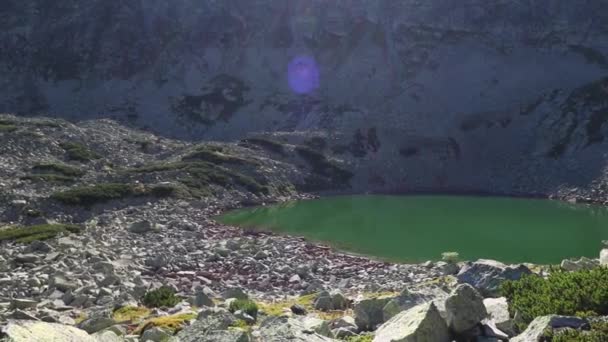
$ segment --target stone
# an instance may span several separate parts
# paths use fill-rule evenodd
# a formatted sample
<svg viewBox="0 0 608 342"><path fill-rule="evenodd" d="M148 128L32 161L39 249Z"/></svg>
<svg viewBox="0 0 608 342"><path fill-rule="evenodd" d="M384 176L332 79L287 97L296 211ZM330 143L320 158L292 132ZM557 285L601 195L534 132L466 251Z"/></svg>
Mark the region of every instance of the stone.
<svg viewBox="0 0 608 342"><path fill-rule="evenodd" d="M601 266L608 266L608 248L605 248L600 251L599 261Z"/></svg>
<svg viewBox="0 0 608 342"><path fill-rule="evenodd" d="M293 304L290 309L293 314L298 315L306 315L307 313L307 311L304 306L303 306L299 304Z"/></svg>
<svg viewBox="0 0 608 342"><path fill-rule="evenodd" d="M294 284L302 282L301 281L301 279L299 275L296 274L291 277L290 276L289 283L290 283Z"/></svg>
<svg viewBox="0 0 608 342"><path fill-rule="evenodd" d="M319 295L315 300L313 304L314 308L317 310L324 311L328 311L332 310L333 305L332 304L332 298L331 298L328 293L327 295Z"/></svg>
<svg viewBox="0 0 608 342"><path fill-rule="evenodd" d="M577 329L589 329L589 323L586 319L575 317L552 315L536 317L529 325L526 330L519 335L509 340L512 342L523 342L538 341L542 335L550 329L568 328Z"/></svg>
<svg viewBox="0 0 608 342"><path fill-rule="evenodd" d="M183 337L177 337L169 341L172 342L197 342L201 341L210 342L249 342L253 341L249 333L241 329L233 329L227 330L212 330L205 333L204 336L196 337L191 338L193 339L187 339ZM204 339L200 338L204 337Z"/></svg>
<svg viewBox="0 0 608 342"><path fill-rule="evenodd" d="M590 270L600 265L599 261L591 259L584 257L579 258L581 259L575 260L566 259L561 262L561 268L567 271L571 271Z"/></svg>
<svg viewBox="0 0 608 342"><path fill-rule="evenodd" d="M196 292L194 297L192 301L192 305L199 308L207 306L207 307L211 307L215 306L214 302L212 300L204 291L200 290Z"/></svg>
<svg viewBox="0 0 608 342"><path fill-rule="evenodd" d="M84 331L70 326L59 324L34 321L9 321L7 325L2 328L2 333L4 337L3 341L12 342L56 341L69 342L96 342L95 338L91 336Z"/></svg>
<svg viewBox="0 0 608 342"><path fill-rule="evenodd" d="M62 275L55 275L50 278L49 285L63 292L72 291L70 290L75 290L78 288L78 284L74 282L68 280Z"/></svg>
<svg viewBox="0 0 608 342"><path fill-rule="evenodd" d="M25 299L13 299L11 302L11 307L14 309L20 309L22 310L27 309L31 309L36 308L39 303L38 301Z"/></svg>
<svg viewBox="0 0 608 342"><path fill-rule="evenodd" d="M129 226L128 230L133 233L141 234L156 230L156 225L151 222L147 220L143 220L143 221L134 222Z"/></svg>
<svg viewBox="0 0 608 342"><path fill-rule="evenodd" d="M94 338L96 342L122 342L125 340L120 337L114 332L112 331L106 330L94 334L92 335ZM142 340L145 341L147 340Z"/></svg>
<svg viewBox="0 0 608 342"><path fill-rule="evenodd" d="M52 251L53 249L49 244L43 241L35 240L30 243L27 248L27 252L33 252L48 253Z"/></svg>
<svg viewBox="0 0 608 342"><path fill-rule="evenodd" d="M420 341L447 342L451 341L449 331L446 323L439 313L434 303L430 302L416 306L400 313L378 328L373 341L376 342L416 342Z"/></svg>
<svg viewBox="0 0 608 342"><path fill-rule="evenodd" d="M256 319L248 314L241 310L237 310L234 314L235 318L244 321L249 324L251 325L255 323Z"/></svg>
<svg viewBox="0 0 608 342"><path fill-rule="evenodd" d="M102 280L100 281L98 285L102 287L105 287L115 285L120 283L121 281L121 279L117 276L112 274L107 276Z"/></svg>
<svg viewBox="0 0 608 342"><path fill-rule="evenodd" d="M317 333L309 327L305 326L302 320L289 318L285 316L279 317L269 317L261 323L259 330L259 341L279 341L302 342L327 342L334 341L333 339Z"/></svg>
<svg viewBox="0 0 608 342"><path fill-rule="evenodd" d="M391 300L395 298L394 296L380 296L380 297L364 299L355 302L354 307L355 322L360 331L374 331L378 325L384 323L384 318L383 309Z"/></svg>
<svg viewBox="0 0 608 342"><path fill-rule="evenodd" d="M446 300L445 305L447 315L446 320L448 327L457 334L465 332L473 328L484 319L488 316L487 312L483 302L483 298L475 288L468 284L462 284L457 286L452 292Z"/></svg>
<svg viewBox="0 0 608 342"><path fill-rule="evenodd" d="M524 275L531 274L530 269L523 265L508 266L502 263L492 260L480 259L474 262L468 262L461 269L457 276L459 283L466 283L476 288L484 297L499 297L499 285L506 280L518 280Z"/></svg>
<svg viewBox="0 0 608 342"><path fill-rule="evenodd" d="M141 336L141 341L163 342L168 341L171 336L171 334L164 330L160 328L156 327L151 327L153 328L146 329Z"/></svg>
<svg viewBox="0 0 608 342"><path fill-rule="evenodd" d="M249 299L249 296L240 288L235 287L233 288L229 288L223 293L222 297L226 299L232 298L241 299Z"/></svg>
<svg viewBox="0 0 608 342"><path fill-rule="evenodd" d="M39 319L38 318L29 313L26 312L19 309L15 310L9 314L7 318L11 319L20 320L31 320L36 321Z"/></svg>
<svg viewBox="0 0 608 342"><path fill-rule="evenodd" d="M429 288L424 290L414 291L404 290L396 297L390 300L383 308L383 320L387 321L399 313L418 305L432 301L434 301L440 312L445 306L444 302L447 297L447 293L441 289L437 288Z"/></svg>
<svg viewBox="0 0 608 342"><path fill-rule="evenodd" d="M500 340L508 341L509 337L510 336L506 333L497 328L495 324L491 321L487 321L487 322L482 324L481 331L482 331L482 335L486 337L492 337L496 338Z"/></svg>
<svg viewBox="0 0 608 342"><path fill-rule="evenodd" d="M515 327L509 313L507 299L504 297L497 298L487 298L482 301L484 305L488 314L488 318L495 324L497 328L511 336L515 335Z"/></svg>
<svg viewBox="0 0 608 342"><path fill-rule="evenodd" d="M305 316L297 318L300 322L302 327L309 331L312 331L322 336L328 337L332 338L333 336L329 326L328 322L319 318L310 316Z"/></svg>
<svg viewBox="0 0 608 342"><path fill-rule="evenodd" d="M348 309L350 305L348 298L347 298L339 291L335 291L331 293L332 310L338 310L342 311Z"/></svg>
<svg viewBox="0 0 608 342"><path fill-rule="evenodd" d="M20 254L16 256L15 256L14 260L18 263L36 263L39 259L39 257L37 255L33 254Z"/></svg>
<svg viewBox="0 0 608 342"><path fill-rule="evenodd" d="M82 329L90 334L97 332L112 326L117 323L113 319L106 317L100 316L102 317L94 317L86 319L79 324L78 323L78 328Z"/></svg>
<svg viewBox="0 0 608 342"><path fill-rule="evenodd" d="M357 336L357 333L351 329L346 328L342 327L343 328L339 328L332 330L332 333L334 337L341 340L345 340L351 337Z"/></svg>
<svg viewBox="0 0 608 342"><path fill-rule="evenodd" d="M214 308L207 308L200 312L196 321L192 325L181 330L171 341L180 342L216 341L220 341L214 337L216 331L226 331L236 322L236 318L231 313L224 309ZM234 341L239 341L238 339Z"/></svg>

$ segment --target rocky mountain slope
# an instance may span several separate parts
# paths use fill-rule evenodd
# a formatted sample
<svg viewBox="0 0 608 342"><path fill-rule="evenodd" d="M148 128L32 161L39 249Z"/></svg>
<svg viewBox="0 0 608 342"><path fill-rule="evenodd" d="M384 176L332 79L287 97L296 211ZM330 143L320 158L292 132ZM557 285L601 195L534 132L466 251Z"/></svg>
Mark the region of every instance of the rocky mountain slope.
<svg viewBox="0 0 608 342"><path fill-rule="evenodd" d="M147 127L166 137L235 141L249 134L278 133L289 137L313 139L319 151L349 161L354 174L353 191L470 191L517 194L553 194L576 188L579 196L605 199L606 80L608 63L608 4L601 1L458 1L296 1L134 1L28 1L7 0L0 6L1 30L0 36L1 56L0 111L25 115L41 113L77 121L93 118L112 118L141 127ZM288 64L298 56L312 57L319 71L318 87L305 95L294 93L288 81Z"/></svg>

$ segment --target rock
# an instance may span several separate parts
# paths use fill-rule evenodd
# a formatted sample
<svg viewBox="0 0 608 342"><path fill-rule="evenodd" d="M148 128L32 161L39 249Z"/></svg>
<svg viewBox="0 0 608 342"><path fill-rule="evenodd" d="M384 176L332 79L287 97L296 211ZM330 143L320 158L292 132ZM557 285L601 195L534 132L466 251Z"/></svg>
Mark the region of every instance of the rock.
<svg viewBox="0 0 608 342"><path fill-rule="evenodd" d="M147 220L143 220L143 221L134 222L129 226L128 230L133 233L141 234L156 230L156 225L151 222Z"/></svg>
<svg viewBox="0 0 608 342"><path fill-rule="evenodd" d="M315 317L307 316L297 318L305 329L309 331L313 331L318 334L323 336L332 338L333 335L330 329L327 321Z"/></svg>
<svg viewBox="0 0 608 342"><path fill-rule="evenodd" d="M225 331L236 322L236 318L231 313L224 309L212 308L208 308L200 312L196 321L192 325L181 330L171 341L180 342L216 341L223 341L221 340L217 340L217 331ZM242 336L240 333L238 336ZM239 341L238 339L234 341Z"/></svg>
<svg viewBox="0 0 608 342"><path fill-rule="evenodd" d="M121 280L118 276L114 275L108 275L101 281L100 281L98 285L101 287L105 287L115 285L115 284L119 284L121 281Z"/></svg>
<svg viewBox="0 0 608 342"><path fill-rule="evenodd" d="M390 300L383 308L383 317L384 321L387 321L399 313L418 305L432 301L435 301L435 306L443 308L445 306L444 302L447 297L447 293L439 288L430 288L425 290L415 291L403 290L398 296Z"/></svg>
<svg viewBox="0 0 608 342"><path fill-rule="evenodd" d="M355 322L360 331L373 331L376 327L384 322L383 308L395 297L389 296L381 296L379 297L360 300L354 304L354 308Z"/></svg>
<svg viewBox="0 0 608 342"><path fill-rule="evenodd" d="M293 314L294 313L296 315L306 315L307 313L305 307L299 304L296 304L292 305L291 308L290 308Z"/></svg>
<svg viewBox="0 0 608 342"><path fill-rule="evenodd" d="M336 291L331 293L331 296L332 310L338 310L342 311L348 309L348 308L350 304L349 300L340 292Z"/></svg>
<svg viewBox="0 0 608 342"><path fill-rule="evenodd" d="M506 333L497 328L495 324L491 321L487 321L487 322L482 324L481 330L483 336L496 338L502 341L508 341L510 336Z"/></svg>
<svg viewBox="0 0 608 342"><path fill-rule="evenodd" d="M582 256L579 260L574 260L566 259L561 262L561 268L567 271L572 271L589 270L599 266L599 261L590 259Z"/></svg>
<svg viewBox="0 0 608 342"><path fill-rule="evenodd" d="M169 259L167 256L160 254L149 257L144 261L145 265L150 267L154 269L159 269L168 265L169 261Z"/></svg>
<svg viewBox="0 0 608 342"><path fill-rule="evenodd" d="M301 279L299 275L296 274L294 275L289 279L289 283L296 284L301 282Z"/></svg>
<svg viewBox="0 0 608 342"><path fill-rule="evenodd" d="M229 288L223 293L222 297L225 299L233 298L240 299L249 299L249 296L240 288Z"/></svg>
<svg viewBox="0 0 608 342"><path fill-rule="evenodd" d="M37 255L33 254L20 254L16 256L15 256L14 260L18 263L36 263L39 259L39 257Z"/></svg>
<svg viewBox="0 0 608 342"><path fill-rule="evenodd" d="M125 340L120 337L113 331L105 330L107 331L102 331L95 334L91 336L94 337L95 341L98 342L121 342ZM145 341L147 340L142 340Z"/></svg>
<svg viewBox="0 0 608 342"><path fill-rule="evenodd" d="M457 278L460 283L466 283L473 286L483 295L487 297L497 297L500 284L506 280L518 280L524 275L533 273L524 265L508 266L497 261L491 260L480 259L474 262L468 262L458 273Z"/></svg>
<svg viewBox="0 0 608 342"><path fill-rule="evenodd" d="M108 317L93 317L83 320L77 327L91 334L100 331L109 327L115 324L114 320Z"/></svg>
<svg viewBox="0 0 608 342"><path fill-rule="evenodd" d="M252 325L256 320L255 318L246 313L241 310L237 310L234 314L235 318L244 321L249 324Z"/></svg>
<svg viewBox="0 0 608 342"><path fill-rule="evenodd" d="M168 332L160 328L156 327L151 327L153 328L146 329L141 336L141 341L163 342L167 341L171 336Z"/></svg>
<svg viewBox="0 0 608 342"><path fill-rule="evenodd" d="M206 307L211 307L215 306L215 305L211 298L201 290L198 290L195 294L195 295L192 301L192 305L200 308L203 307L208 306Z"/></svg>
<svg viewBox="0 0 608 342"><path fill-rule="evenodd" d="M24 311L17 309L16 309L8 315L7 319L24 320L29 320L38 321L38 318Z"/></svg>
<svg viewBox="0 0 608 342"><path fill-rule="evenodd" d="M547 330L552 329L566 328L579 329L583 328L588 330L589 326L589 322L585 319L576 317L549 315L535 318L530 324L524 332L509 340L512 342L522 342L539 341L539 339Z"/></svg>
<svg viewBox="0 0 608 342"><path fill-rule="evenodd" d="M72 291L70 290L75 290L78 288L78 284L74 282L68 280L62 275L57 275L53 276L50 278L49 285L63 292Z"/></svg>
<svg viewBox="0 0 608 342"><path fill-rule="evenodd" d="M357 335L356 331L346 328L338 328L333 330L332 329L332 333L335 338L342 340L344 340Z"/></svg>
<svg viewBox="0 0 608 342"><path fill-rule="evenodd" d="M14 309L23 309L21 310L27 309L31 309L36 308L39 303L38 301L25 299L13 299L11 302L11 307Z"/></svg>
<svg viewBox="0 0 608 342"><path fill-rule="evenodd" d="M27 252L33 252L48 253L52 251L53 249L49 244L43 241L40 241L36 240L32 242L31 242L26 249Z"/></svg>
<svg viewBox="0 0 608 342"><path fill-rule="evenodd" d="M332 310L333 304L333 302L331 296L326 291L320 293L316 298L313 304L314 308L317 310L324 311L328 311Z"/></svg>
<svg viewBox="0 0 608 342"><path fill-rule="evenodd" d="M446 262L440 261L434 266L444 275L455 275L459 272L460 268L458 264L450 262Z"/></svg>
<svg viewBox="0 0 608 342"><path fill-rule="evenodd" d="M434 304L430 303L422 304L400 313L378 328L373 341L376 342L416 342L420 341L447 342L451 341L447 325Z"/></svg>
<svg viewBox="0 0 608 342"><path fill-rule="evenodd" d="M2 330L4 338L2 341L13 342L55 341L68 342L95 342L95 339L84 331L70 326L53 323L40 322L34 321L9 321L7 325Z"/></svg>
<svg viewBox="0 0 608 342"><path fill-rule="evenodd" d="M512 320L509 313L508 308L508 303L506 297L501 297L497 298L487 298L482 301L484 305L488 314L488 318L495 324L497 328L511 336L515 335L515 328Z"/></svg>
<svg viewBox="0 0 608 342"><path fill-rule="evenodd" d="M197 342L201 341L210 342L248 342L252 341L250 334L245 331L241 329L232 329L228 330L214 330L206 332L203 339L198 338L192 339L185 339L179 336L171 340L171 342Z"/></svg>
<svg viewBox="0 0 608 342"><path fill-rule="evenodd" d="M236 319L232 313L225 309L217 308L206 308L199 312L197 318L197 322L202 322L208 329L215 330L222 330L226 329L235 323Z"/></svg>
<svg viewBox="0 0 608 342"><path fill-rule="evenodd" d="M319 334L304 325L301 320L288 318L288 317L283 316L281 317L271 317L263 321L259 329L259 341L279 341L302 342L325 342L334 341L333 339Z"/></svg>
<svg viewBox="0 0 608 342"><path fill-rule="evenodd" d="M268 258L268 254L267 253L263 251L258 251L254 256L255 259L260 260Z"/></svg>
<svg viewBox="0 0 608 342"><path fill-rule="evenodd" d="M483 297L470 284L462 284L455 288L446 300L445 305L447 317L446 318L447 324L451 330L458 334L463 333L473 328L485 318L487 317L487 312L483 302Z"/></svg>
<svg viewBox="0 0 608 342"><path fill-rule="evenodd" d="M600 265L604 266L608 266L608 248L606 248L601 250L599 259Z"/></svg>

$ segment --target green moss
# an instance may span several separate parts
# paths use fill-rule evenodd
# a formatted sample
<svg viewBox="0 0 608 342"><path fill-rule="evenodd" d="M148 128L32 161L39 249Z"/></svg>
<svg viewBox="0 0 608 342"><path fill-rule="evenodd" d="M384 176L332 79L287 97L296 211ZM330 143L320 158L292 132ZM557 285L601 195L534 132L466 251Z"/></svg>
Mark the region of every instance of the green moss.
<svg viewBox="0 0 608 342"><path fill-rule="evenodd" d="M79 226L62 224L48 224L44 225L38 225L26 227L13 227L0 229L0 241L15 241L19 243L29 243L33 241L49 239L63 233L78 233L82 230Z"/></svg>
<svg viewBox="0 0 608 342"><path fill-rule="evenodd" d="M10 124L4 124L0 123L0 133L8 133L13 132L17 130L17 126Z"/></svg>
<svg viewBox="0 0 608 342"><path fill-rule="evenodd" d="M144 307L126 306L113 311L112 318L117 322L126 322L124 321L133 322L138 322L149 316L151 314L151 310Z"/></svg>
<svg viewBox="0 0 608 342"><path fill-rule="evenodd" d="M61 144L61 147L66 151L67 159L71 160L83 162L87 162L98 159L102 159L100 155L92 151L84 145L79 143L71 142L66 142Z"/></svg>
<svg viewBox="0 0 608 342"><path fill-rule="evenodd" d="M238 299L236 300L231 302L229 307L229 311L233 313L240 310L247 314L255 319L256 317L257 319L257 314L259 309L257 304L253 301L249 299Z"/></svg>
<svg viewBox="0 0 608 342"><path fill-rule="evenodd" d="M347 338L346 341L349 342L372 342L374 337L372 334L363 334L365 335L352 336Z"/></svg>
<svg viewBox="0 0 608 342"><path fill-rule="evenodd" d="M183 328L187 322L197 318L195 313L183 313L185 314L180 314L168 316L157 317L149 319L142 323L134 332L134 333L138 334L142 332L146 329L152 327L156 327L161 328L170 332L175 333Z"/></svg>
<svg viewBox="0 0 608 342"><path fill-rule="evenodd" d="M80 177L84 175L85 171L81 170L81 169L66 165L62 164L52 163L46 163L42 164L37 164L32 168L32 172L36 173L47 174L58 174L70 177Z"/></svg>
<svg viewBox="0 0 608 342"><path fill-rule="evenodd" d="M517 311L523 323L518 326L521 330L536 317L550 314L567 315L587 315L591 312L602 315L608 314L608 268L601 267L596 269L573 272L566 272L555 269L546 279L535 275L526 276L517 281L509 281L501 284L501 293L509 300L509 310L513 316Z"/></svg>
<svg viewBox="0 0 608 342"><path fill-rule="evenodd" d="M168 307L172 307L179 303L180 299L176 295L173 289L166 286L159 287L160 288L146 292L143 298L143 302L146 306L151 308Z"/></svg>
<svg viewBox="0 0 608 342"><path fill-rule="evenodd" d="M108 183L89 186L76 187L72 189L51 194L51 198L64 204L69 205L78 205L89 206L114 200L124 199L130 197L152 196L161 197L168 197L177 193L179 189L164 185L147 187L142 185L137 185L117 183Z"/></svg>

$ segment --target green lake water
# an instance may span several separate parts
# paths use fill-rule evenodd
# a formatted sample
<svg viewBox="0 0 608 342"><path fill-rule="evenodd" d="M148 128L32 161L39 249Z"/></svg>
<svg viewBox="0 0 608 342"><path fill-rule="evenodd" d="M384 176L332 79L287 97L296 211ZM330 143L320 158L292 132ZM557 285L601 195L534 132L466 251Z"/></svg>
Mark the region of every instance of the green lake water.
<svg viewBox="0 0 608 342"><path fill-rule="evenodd" d="M242 209L230 212L218 218L222 223L304 237L314 241L324 242L342 250L393 261L414 262L429 260L439 260L443 251L457 251L462 259L471 260L482 258L494 259L506 262L558 263L564 258L585 256L597 257L601 248L601 240L608 239L608 210L600 206L575 205L567 203L546 200L482 197L440 196L369 196L332 197L316 200L292 202L273 206Z"/></svg>

